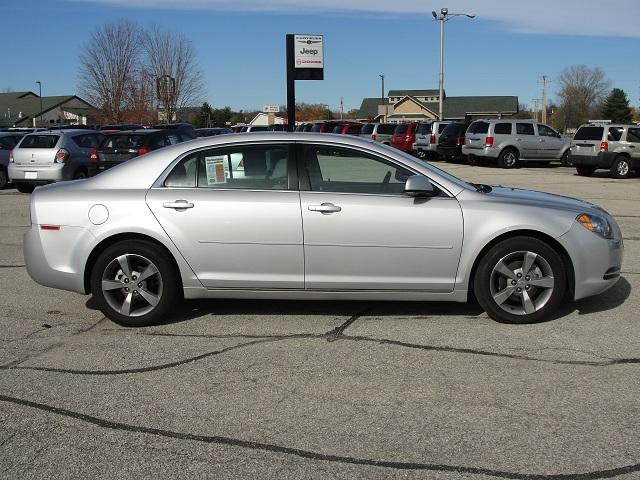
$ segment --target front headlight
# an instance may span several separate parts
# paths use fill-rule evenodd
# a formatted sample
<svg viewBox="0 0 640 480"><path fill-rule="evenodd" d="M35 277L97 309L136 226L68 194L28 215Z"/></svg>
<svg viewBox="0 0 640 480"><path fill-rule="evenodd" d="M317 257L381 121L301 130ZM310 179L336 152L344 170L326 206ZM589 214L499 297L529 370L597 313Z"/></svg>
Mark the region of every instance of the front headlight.
<svg viewBox="0 0 640 480"><path fill-rule="evenodd" d="M611 239L613 235L613 230L609 222L604 218L600 216L592 214L579 214L576 219L579 223L584 227L594 233L606 239Z"/></svg>

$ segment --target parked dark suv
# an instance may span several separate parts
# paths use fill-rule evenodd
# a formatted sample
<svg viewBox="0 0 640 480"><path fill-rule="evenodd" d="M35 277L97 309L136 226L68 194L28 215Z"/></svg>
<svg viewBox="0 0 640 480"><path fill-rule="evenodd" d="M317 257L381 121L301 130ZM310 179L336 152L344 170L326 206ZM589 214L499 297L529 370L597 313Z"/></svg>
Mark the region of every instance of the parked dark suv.
<svg viewBox="0 0 640 480"><path fill-rule="evenodd" d="M195 129L190 123L182 122L183 123L165 124L160 124L152 126L155 129L176 130L190 138L184 140L193 139L197 137Z"/></svg>
<svg viewBox="0 0 640 480"><path fill-rule="evenodd" d="M99 172L110 168L123 162L157 149L167 146L176 144L190 139L188 136L176 130L166 130L144 129L142 130L115 132L106 135L106 139L102 143L98 149L97 153L98 157L97 167Z"/></svg>
<svg viewBox="0 0 640 480"><path fill-rule="evenodd" d="M462 147L465 141L465 134L471 122L453 122L446 126L440 136L437 149L437 153L444 159L448 161L455 160L459 160L464 158L462 151Z"/></svg>

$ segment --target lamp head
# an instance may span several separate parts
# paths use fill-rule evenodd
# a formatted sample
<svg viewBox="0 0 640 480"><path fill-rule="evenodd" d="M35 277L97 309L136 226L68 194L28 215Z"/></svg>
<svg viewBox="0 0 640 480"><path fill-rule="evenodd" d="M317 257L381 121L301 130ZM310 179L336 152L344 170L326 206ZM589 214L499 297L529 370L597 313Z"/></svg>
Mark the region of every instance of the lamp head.
<svg viewBox="0 0 640 480"><path fill-rule="evenodd" d="M437 20L437 13L434 11L432 11L432 16L435 17L433 18Z"/></svg>
<svg viewBox="0 0 640 480"><path fill-rule="evenodd" d="M442 8L440 12L443 16L449 15L448 14L448 8Z"/></svg>
<svg viewBox="0 0 640 480"><path fill-rule="evenodd" d="M474 13L467 13L466 15L467 17L472 19L476 17L476 14Z"/></svg>

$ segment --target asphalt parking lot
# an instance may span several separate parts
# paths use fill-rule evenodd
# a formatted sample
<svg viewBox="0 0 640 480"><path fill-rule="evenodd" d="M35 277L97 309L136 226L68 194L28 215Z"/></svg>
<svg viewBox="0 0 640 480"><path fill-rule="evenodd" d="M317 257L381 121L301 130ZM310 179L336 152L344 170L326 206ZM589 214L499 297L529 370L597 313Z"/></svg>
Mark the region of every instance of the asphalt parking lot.
<svg viewBox="0 0 640 480"><path fill-rule="evenodd" d="M624 235L625 256L622 279L605 294L568 305L556 318L543 324L514 326L493 322L475 304L363 302L201 301L187 303L173 322L150 328L126 329L108 321L92 307L91 298L38 286L27 276L22 255L22 235L29 223L28 196L9 188L0 193L0 478L292 478L557 479L640 479L640 221L640 179L614 180L606 176L578 177L571 168L545 167L510 170L437 163L443 168L469 181L522 187L581 198L602 206L617 218Z"/></svg>

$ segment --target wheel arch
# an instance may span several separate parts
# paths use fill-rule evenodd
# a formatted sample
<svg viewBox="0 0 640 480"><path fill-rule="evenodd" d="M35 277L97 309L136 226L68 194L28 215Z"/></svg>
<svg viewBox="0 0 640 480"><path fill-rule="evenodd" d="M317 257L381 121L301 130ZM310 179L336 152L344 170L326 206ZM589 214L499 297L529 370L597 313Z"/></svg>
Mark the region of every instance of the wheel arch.
<svg viewBox="0 0 640 480"><path fill-rule="evenodd" d="M91 293L91 273L99 255L103 251L107 248L119 242L124 241L138 240L145 241L154 245L163 250L173 265L179 285L180 292L183 288L183 284L179 266L174 256L168 248L163 243L152 237L141 233L126 232L124 233L118 233L108 237L96 244L89 255L85 264L84 274L83 278L85 293Z"/></svg>
<svg viewBox="0 0 640 480"><path fill-rule="evenodd" d="M521 153L519 149L519 148L514 145L507 145L503 147L502 148L498 156L499 158L505 151L510 150L512 150L516 152L520 158Z"/></svg>
<svg viewBox="0 0 640 480"><path fill-rule="evenodd" d="M534 238L546 243L560 254L562 260L564 265L567 278L567 293L572 299L575 288L575 275L573 263L569 254L563 246L555 239L546 233L534 230L521 229L512 231L506 232L492 239L486 244L482 248L474 260L468 279L468 291L473 295L473 288L474 280L479 263L483 257L492 247L501 242L508 239L521 236Z"/></svg>

